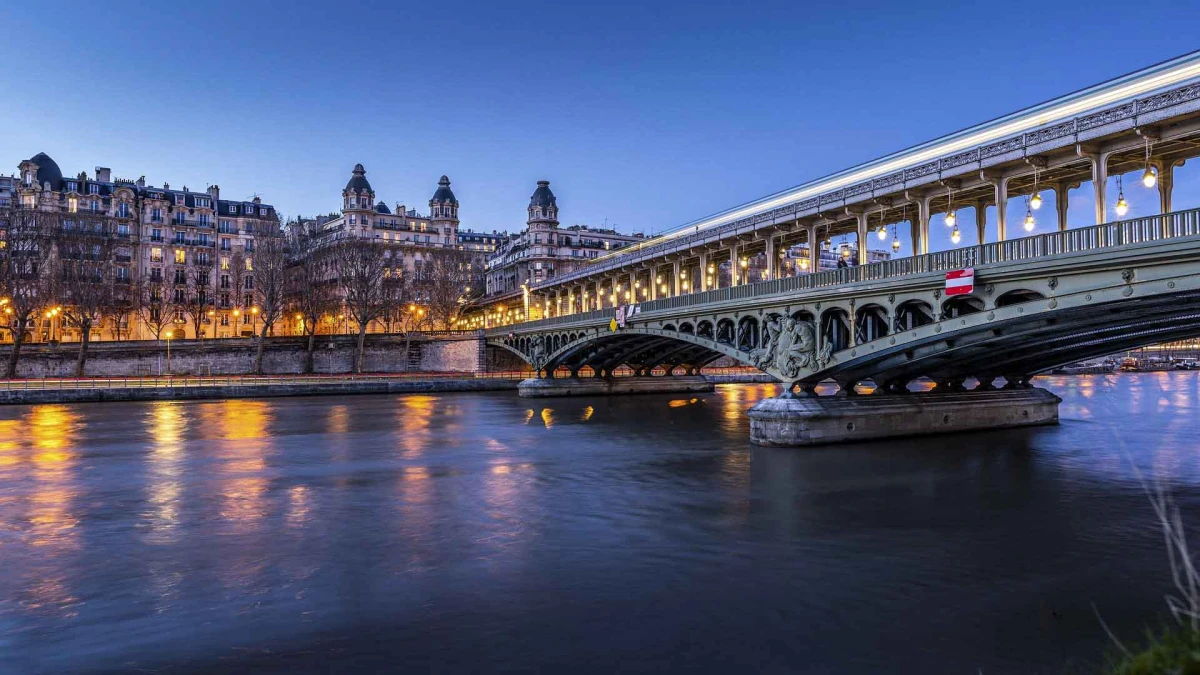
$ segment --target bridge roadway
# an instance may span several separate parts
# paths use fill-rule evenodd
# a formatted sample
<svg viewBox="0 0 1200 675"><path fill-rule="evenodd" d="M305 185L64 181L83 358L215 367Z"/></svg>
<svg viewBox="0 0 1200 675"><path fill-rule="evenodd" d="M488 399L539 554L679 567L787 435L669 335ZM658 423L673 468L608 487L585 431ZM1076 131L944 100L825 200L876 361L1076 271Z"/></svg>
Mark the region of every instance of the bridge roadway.
<svg viewBox="0 0 1200 675"><path fill-rule="evenodd" d="M610 330L614 309L603 309L495 328L485 333L488 343L518 354L545 378L577 377L585 366L601 379L625 365L644 378L655 372L691 374L723 355L759 368L788 386L788 392L812 394L819 382L833 379L845 394L854 394L856 385L872 379L877 394L902 394L916 377L933 378L939 392L962 392L966 379L977 378L976 393L991 389L996 378L1005 378L1009 389L1026 388L1032 375L1060 365L1151 344L1193 336L1200 332L1200 213L1199 209L1021 238L856 267L744 285L645 302L623 329ZM968 295L945 296L945 272L970 267L975 269L975 290Z"/></svg>

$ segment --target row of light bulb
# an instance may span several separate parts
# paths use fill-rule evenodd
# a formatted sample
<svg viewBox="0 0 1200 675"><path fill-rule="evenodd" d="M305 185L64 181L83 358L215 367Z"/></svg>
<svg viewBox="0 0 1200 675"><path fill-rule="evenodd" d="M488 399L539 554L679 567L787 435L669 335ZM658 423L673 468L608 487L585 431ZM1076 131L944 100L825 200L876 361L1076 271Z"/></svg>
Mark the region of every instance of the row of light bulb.
<svg viewBox="0 0 1200 675"><path fill-rule="evenodd" d="M1027 212L1022 226L1028 233L1034 230L1036 222L1032 211L1040 209L1044 201L1039 192L1035 192L1028 202ZM947 227L952 227L951 240L953 244L959 244L961 236L956 223L956 215L953 210L946 213L944 220ZM1128 211L1129 205L1123 194L1123 189L1120 189L1114 209L1118 216L1124 216ZM1142 176L1142 182L1148 188L1153 188L1157 182L1157 176L1153 167L1148 166ZM880 239L884 239L886 235L882 227L879 231ZM893 242L893 249L899 249L898 242Z"/></svg>

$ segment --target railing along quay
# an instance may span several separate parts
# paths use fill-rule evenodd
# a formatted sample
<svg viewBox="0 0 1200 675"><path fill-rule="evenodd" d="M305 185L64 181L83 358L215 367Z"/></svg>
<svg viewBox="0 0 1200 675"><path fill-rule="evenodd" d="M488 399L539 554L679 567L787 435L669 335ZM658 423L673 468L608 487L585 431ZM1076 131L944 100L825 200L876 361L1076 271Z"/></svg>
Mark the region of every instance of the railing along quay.
<svg viewBox="0 0 1200 675"><path fill-rule="evenodd" d="M1133 244L1200 236L1200 209L1188 210L1036 235L863 265L705 291L637 303L643 312L681 308L735 300L756 298L780 293L809 290L869 281L876 281L934 272L941 272L1004 262L1028 260L1062 254L1084 252ZM611 307L488 329L488 333L495 335L511 329L533 329L583 321L611 318Z"/></svg>

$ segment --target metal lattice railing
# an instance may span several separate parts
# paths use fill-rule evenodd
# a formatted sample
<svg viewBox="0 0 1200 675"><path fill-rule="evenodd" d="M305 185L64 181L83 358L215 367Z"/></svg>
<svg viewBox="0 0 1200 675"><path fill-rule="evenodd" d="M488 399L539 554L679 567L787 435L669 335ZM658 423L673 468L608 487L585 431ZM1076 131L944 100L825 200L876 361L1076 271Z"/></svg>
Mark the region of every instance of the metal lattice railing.
<svg viewBox="0 0 1200 675"><path fill-rule="evenodd" d="M644 313L814 289L1009 262L1200 235L1200 208L1068 230L1059 231L858 266L700 292L638 303ZM610 318L613 308L605 308L491 329L489 333L494 335L519 327L524 330Z"/></svg>

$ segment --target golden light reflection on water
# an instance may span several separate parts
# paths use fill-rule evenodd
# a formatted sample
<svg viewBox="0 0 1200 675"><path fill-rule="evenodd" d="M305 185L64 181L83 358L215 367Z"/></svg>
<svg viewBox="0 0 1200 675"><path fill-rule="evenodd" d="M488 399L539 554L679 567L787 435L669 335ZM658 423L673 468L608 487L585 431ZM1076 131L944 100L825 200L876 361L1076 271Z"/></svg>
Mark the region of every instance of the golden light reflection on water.
<svg viewBox="0 0 1200 675"><path fill-rule="evenodd" d="M525 416L524 424L528 425L533 418L535 414L534 410L528 409Z"/></svg>
<svg viewBox="0 0 1200 675"><path fill-rule="evenodd" d="M67 618L76 616L79 599L73 593L62 570L65 558L79 549L79 522L74 503L78 497L76 441L82 425L78 413L66 406L43 405L33 407L12 430L16 432L15 439L29 439L28 476L32 478L32 489L27 498L23 528L25 541L38 549L38 564L31 568L24 582L21 600L23 606Z"/></svg>
<svg viewBox="0 0 1200 675"><path fill-rule="evenodd" d="M403 458L414 459L422 456L427 449L431 432L431 419L440 397L425 395L408 395L398 399L400 405L397 411L397 420L400 428L399 435Z"/></svg>
<svg viewBox="0 0 1200 675"><path fill-rule="evenodd" d="M295 529L303 528L310 521L312 506L312 498L310 489L306 486L296 485L291 488L288 493L288 502L285 519L289 527Z"/></svg>
<svg viewBox="0 0 1200 675"><path fill-rule="evenodd" d="M343 434L349 432L349 407L345 405L333 405L328 408L327 428L329 433L334 434Z"/></svg>
<svg viewBox="0 0 1200 675"><path fill-rule="evenodd" d="M169 543L177 540L183 472L185 457L183 434L186 423L183 404L174 402L157 402L152 404L151 412L146 421L147 435L151 441L148 496L151 511L147 514L150 530L150 540L155 543Z"/></svg>
<svg viewBox="0 0 1200 675"><path fill-rule="evenodd" d="M265 517L264 498L268 485L263 473L267 465L265 456L272 448L268 435L268 428L272 413L271 404L264 401L248 400L229 400L221 405L219 450L221 481L221 516L237 526L239 532L252 531L258 521Z"/></svg>
<svg viewBox="0 0 1200 675"><path fill-rule="evenodd" d="M554 423L554 419L553 414L554 412L552 408L543 408L541 412L541 418L546 428L551 428Z"/></svg>
<svg viewBox="0 0 1200 675"><path fill-rule="evenodd" d="M580 421L586 422L590 420L594 413L594 409L591 405L587 405L584 409L580 417Z"/></svg>

